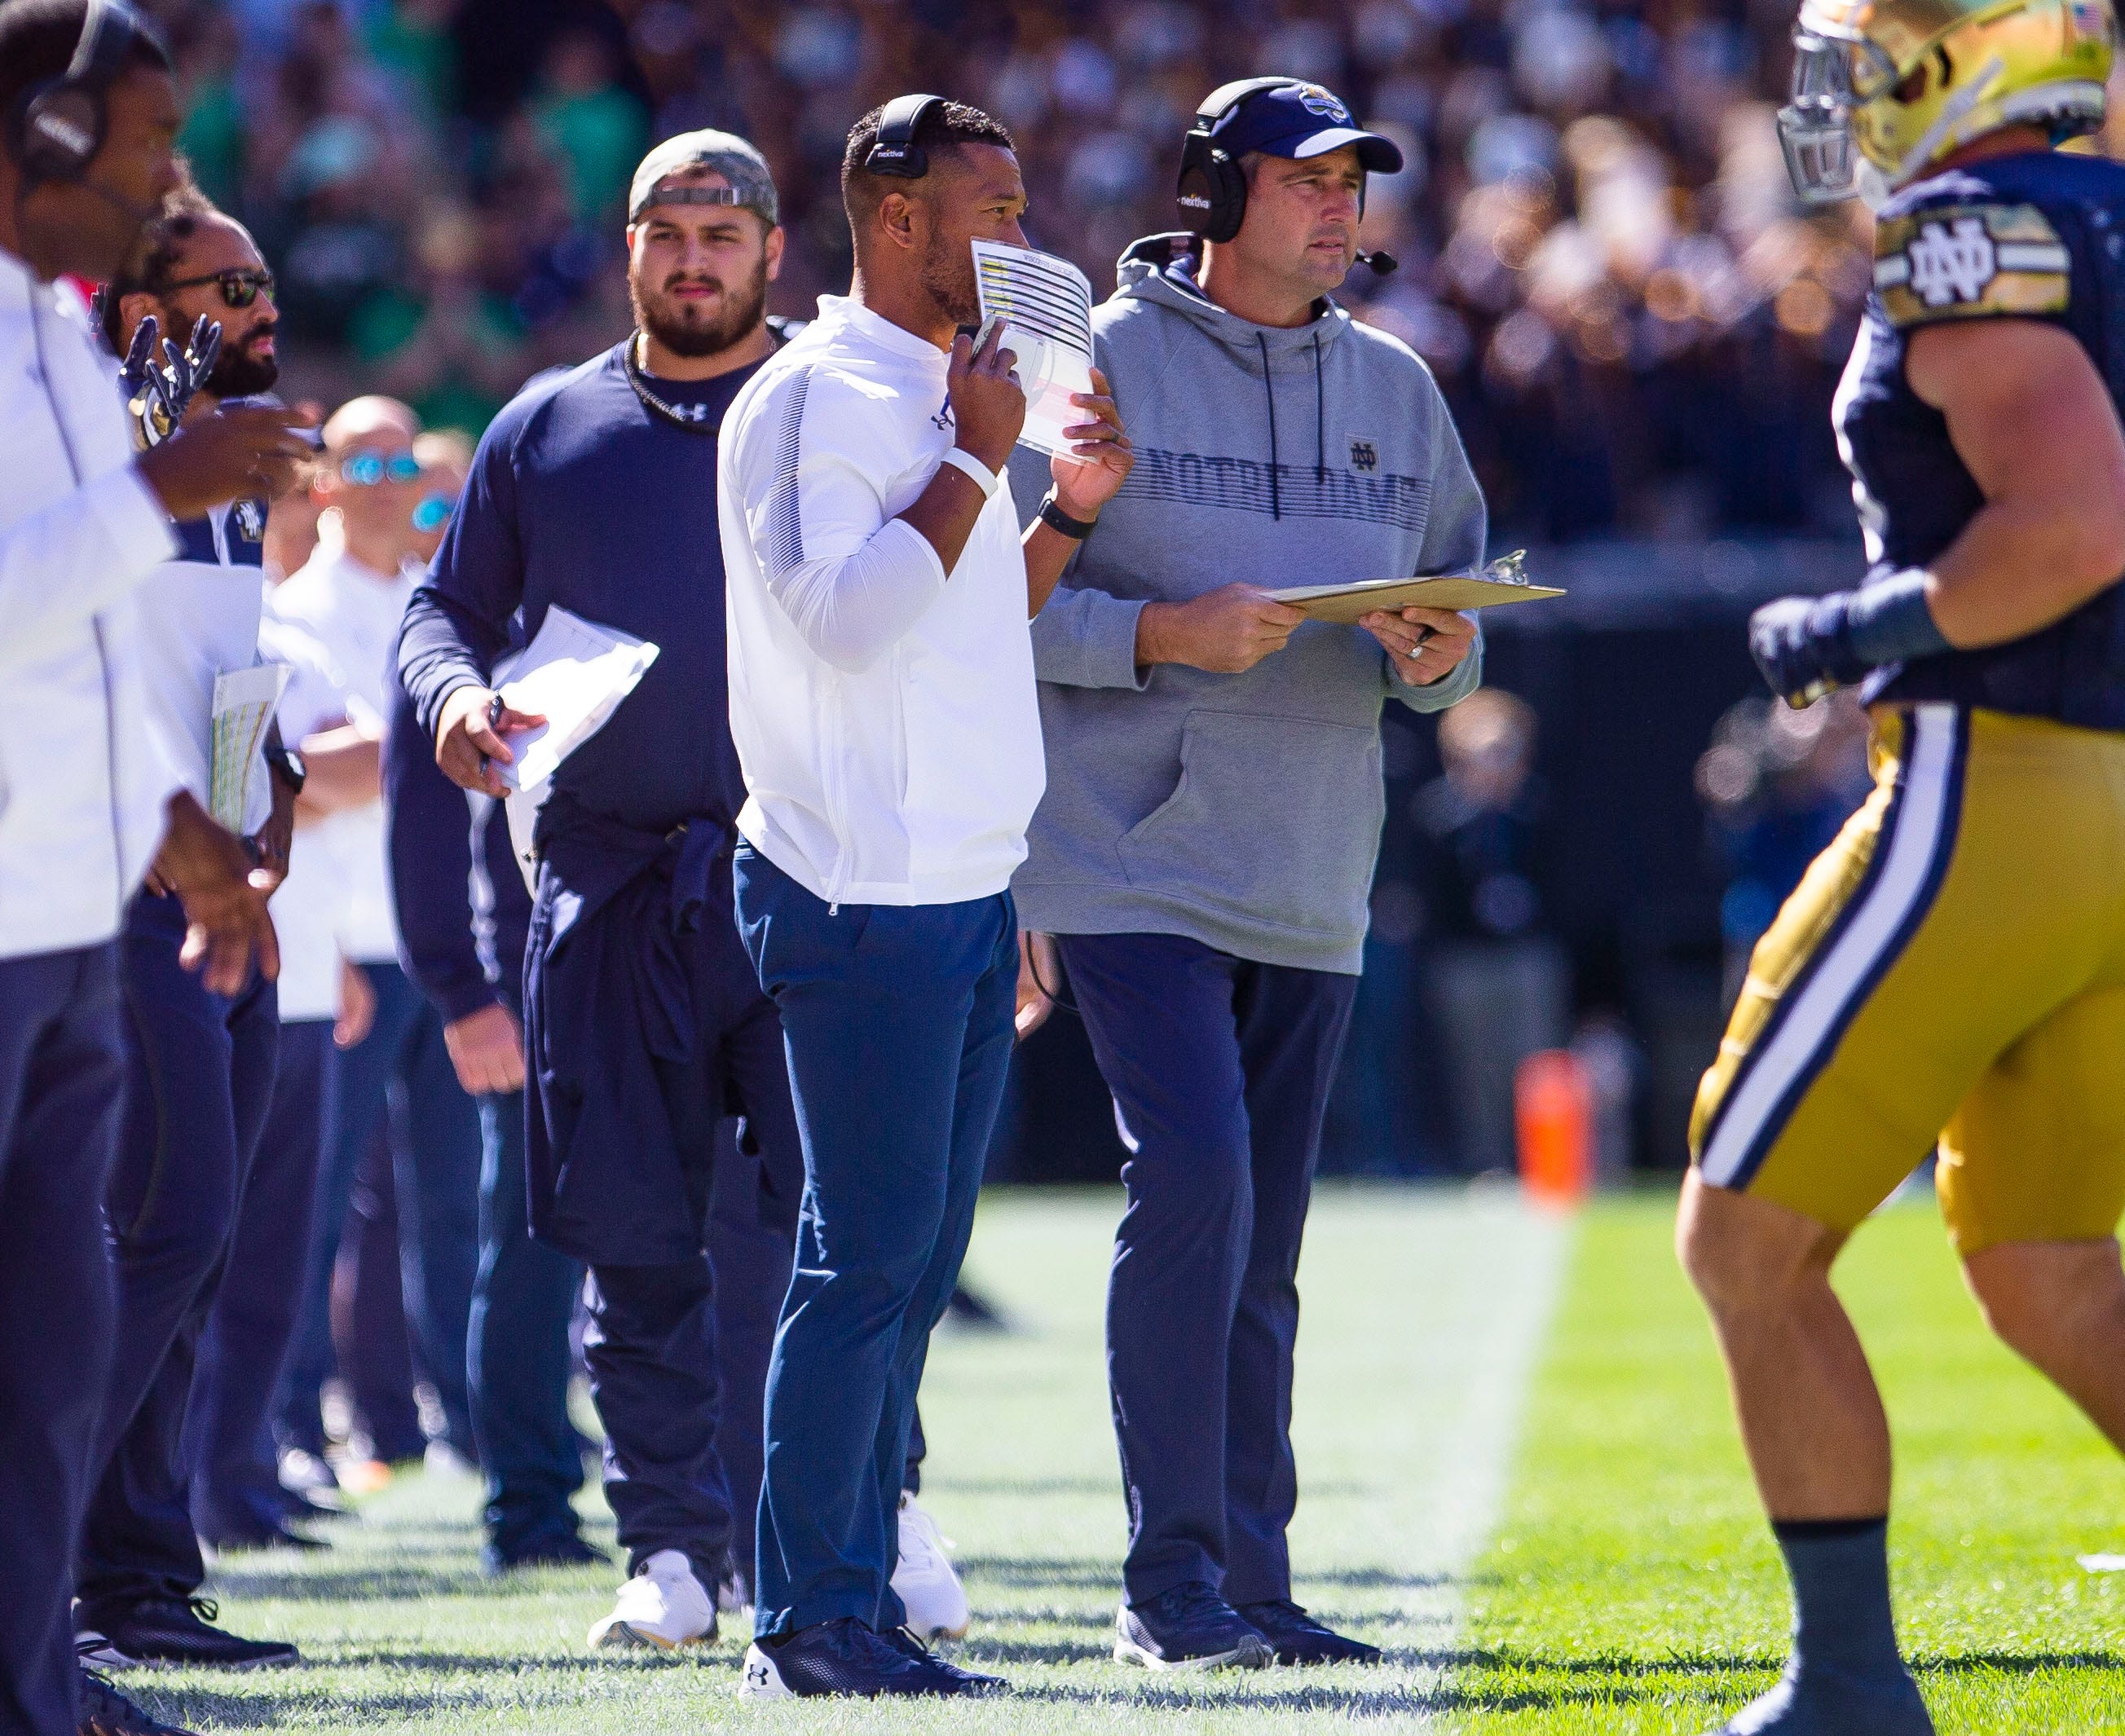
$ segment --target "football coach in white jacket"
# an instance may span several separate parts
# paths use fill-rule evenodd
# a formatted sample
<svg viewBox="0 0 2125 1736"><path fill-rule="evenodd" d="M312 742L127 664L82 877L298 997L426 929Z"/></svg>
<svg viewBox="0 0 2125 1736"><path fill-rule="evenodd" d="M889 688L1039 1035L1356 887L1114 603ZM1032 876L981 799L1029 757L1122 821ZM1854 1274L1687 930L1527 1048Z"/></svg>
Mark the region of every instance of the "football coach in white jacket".
<svg viewBox="0 0 2125 1736"><path fill-rule="evenodd" d="M0 1729L70 1736L87 1714L105 1729L151 1727L103 1683L83 1708L70 1613L70 1563L91 1478L92 1434L112 1351L112 1281L101 1211L122 1085L116 937L123 906L153 859L183 897L189 929L183 956L224 994L243 987L256 954L268 976L277 967L263 887L248 883L248 859L186 791L149 719L137 658L131 594L176 548L169 520L273 487L299 446L273 414L212 417L135 459L114 369L96 347L78 299L52 282L63 273L107 279L126 262L153 207L177 181L171 148L179 117L167 51L144 21L109 0L12 0L0 11L0 1531L7 1571L0 1598Z"/></svg>
<svg viewBox="0 0 2125 1736"><path fill-rule="evenodd" d="M1010 352L954 334L978 318L971 241L1023 244L1024 189L1009 134L980 111L932 97L902 97L856 124L842 169L856 262L850 298L822 298L819 319L766 365L728 412L719 466L733 729L748 797L737 821L735 901L747 949L782 1017L807 1175L795 1274L781 1317L766 1395L766 1473L757 1534L756 1635L742 1683L747 1696L974 1693L1002 1686L943 1663L906 1635L890 1580L902 1465L927 1343L959 1268L1011 1044L1018 957L1009 884L1045 779L1029 628L1079 540L1127 473L1130 458L1110 399L1083 397L1078 463L1057 459L1051 492L1025 536L1001 474L1025 414Z"/></svg>

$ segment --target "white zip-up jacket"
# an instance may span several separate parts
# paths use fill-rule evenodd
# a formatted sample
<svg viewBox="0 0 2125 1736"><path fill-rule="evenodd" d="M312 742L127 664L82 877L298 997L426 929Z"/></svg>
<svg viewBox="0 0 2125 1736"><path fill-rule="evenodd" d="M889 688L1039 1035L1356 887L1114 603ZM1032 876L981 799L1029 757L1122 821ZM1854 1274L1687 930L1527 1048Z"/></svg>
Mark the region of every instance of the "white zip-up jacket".
<svg viewBox="0 0 2125 1736"><path fill-rule="evenodd" d="M898 516L925 490L955 436L947 397L947 354L849 299L823 297L818 320L770 360L740 393L724 420L719 466L720 532L725 562L732 730L747 793L737 830L762 855L828 904L922 905L964 901L1002 892L1025 853L1025 831L1045 781L1017 513L1006 487L988 501L949 576L931 543Z"/></svg>
<svg viewBox="0 0 2125 1736"><path fill-rule="evenodd" d="M177 548L166 514L137 471L113 363L97 349L77 296L36 281L18 259L0 251L0 960L108 942L163 835L165 803L181 779L148 712L140 667L134 591Z"/></svg>

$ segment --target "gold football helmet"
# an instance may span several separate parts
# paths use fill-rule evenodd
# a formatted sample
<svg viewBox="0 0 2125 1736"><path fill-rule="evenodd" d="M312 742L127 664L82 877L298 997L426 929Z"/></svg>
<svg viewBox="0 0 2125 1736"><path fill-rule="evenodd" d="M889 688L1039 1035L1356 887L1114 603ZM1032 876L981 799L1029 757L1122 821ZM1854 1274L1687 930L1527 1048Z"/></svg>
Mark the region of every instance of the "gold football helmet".
<svg viewBox="0 0 2125 1736"><path fill-rule="evenodd" d="M2011 125L2034 124L2048 129L2054 143L2100 127L2116 26L2112 0L1804 0L1795 30L1792 101L1779 112L1779 130L1793 185L1808 203L1830 203L1860 191L1863 159L1891 190L1914 179L1946 153L1983 134Z"/></svg>

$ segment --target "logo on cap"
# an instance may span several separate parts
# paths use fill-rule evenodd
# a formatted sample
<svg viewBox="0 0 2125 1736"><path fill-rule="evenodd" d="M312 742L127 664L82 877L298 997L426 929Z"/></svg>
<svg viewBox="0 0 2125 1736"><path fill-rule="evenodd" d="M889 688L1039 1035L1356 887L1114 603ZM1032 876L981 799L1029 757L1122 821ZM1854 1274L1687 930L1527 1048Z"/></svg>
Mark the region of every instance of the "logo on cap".
<svg viewBox="0 0 2125 1736"><path fill-rule="evenodd" d="M1349 111L1336 96L1317 86L1304 87L1300 96L1301 106L1316 115L1343 125L1349 124L1350 118Z"/></svg>

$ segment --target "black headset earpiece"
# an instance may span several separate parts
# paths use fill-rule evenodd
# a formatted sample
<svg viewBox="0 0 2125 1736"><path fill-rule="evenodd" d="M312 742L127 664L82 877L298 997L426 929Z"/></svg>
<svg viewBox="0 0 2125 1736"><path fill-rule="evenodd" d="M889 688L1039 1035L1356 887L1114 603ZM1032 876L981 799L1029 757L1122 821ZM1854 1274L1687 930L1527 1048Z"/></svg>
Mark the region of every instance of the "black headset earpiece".
<svg viewBox="0 0 2125 1736"><path fill-rule="evenodd" d="M869 173L898 178L920 179L927 174L929 165L926 153L914 143L916 134L933 107L942 108L946 99L931 94L910 94L896 98L887 106L879 120L876 141L865 156L864 167Z"/></svg>
<svg viewBox="0 0 2125 1736"><path fill-rule="evenodd" d="M79 181L102 146L108 125L106 91L120 73L141 31L139 21L124 0L89 0L75 51L64 73L26 90L8 120L8 147L27 183Z"/></svg>
<svg viewBox="0 0 2125 1736"><path fill-rule="evenodd" d="M1288 77L1259 77L1230 82L1216 89L1205 99L1184 140L1176 193L1181 222L1207 241L1226 243L1235 238L1244 219L1247 183L1242 166L1216 144L1212 136L1217 126L1249 98L1259 92L1293 83Z"/></svg>

